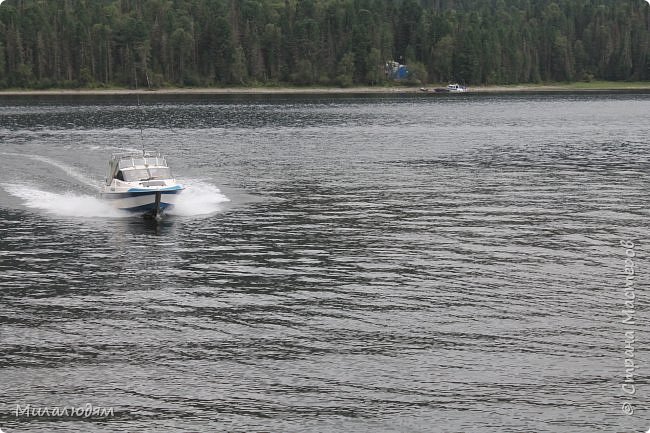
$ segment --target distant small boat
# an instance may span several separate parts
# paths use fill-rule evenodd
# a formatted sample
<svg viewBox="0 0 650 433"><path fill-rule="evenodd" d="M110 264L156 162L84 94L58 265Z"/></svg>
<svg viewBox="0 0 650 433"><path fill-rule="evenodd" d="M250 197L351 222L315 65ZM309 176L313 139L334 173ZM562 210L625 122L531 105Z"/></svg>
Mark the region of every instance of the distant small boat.
<svg viewBox="0 0 650 433"><path fill-rule="evenodd" d="M109 162L109 169L106 183L101 192L101 197L117 208L123 210L141 214L148 217L159 218L165 210L170 209L174 204L179 194L184 190L183 186L175 181L166 160L162 155L144 152L140 154L114 154Z"/></svg>
<svg viewBox="0 0 650 433"><path fill-rule="evenodd" d="M469 89L456 83L452 84L449 84L447 87L443 88L436 88L433 90L437 93L454 93L467 92Z"/></svg>
<svg viewBox="0 0 650 433"><path fill-rule="evenodd" d="M453 93L456 92L464 92L468 91L468 88L460 85L456 83L452 84L449 84L447 87L448 91Z"/></svg>

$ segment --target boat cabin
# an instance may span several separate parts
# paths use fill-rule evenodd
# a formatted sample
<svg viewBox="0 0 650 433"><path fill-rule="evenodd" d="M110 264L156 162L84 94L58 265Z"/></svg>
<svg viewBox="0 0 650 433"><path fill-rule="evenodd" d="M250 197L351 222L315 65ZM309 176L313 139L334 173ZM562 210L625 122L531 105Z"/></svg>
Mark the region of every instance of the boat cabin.
<svg viewBox="0 0 650 433"><path fill-rule="evenodd" d="M173 178L171 171L167 164L166 160L162 155L145 153L144 155L134 155L114 154L109 162L109 169L106 181L107 185L110 185L114 179L126 182L134 182L158 180L169 179Z"/></svg>

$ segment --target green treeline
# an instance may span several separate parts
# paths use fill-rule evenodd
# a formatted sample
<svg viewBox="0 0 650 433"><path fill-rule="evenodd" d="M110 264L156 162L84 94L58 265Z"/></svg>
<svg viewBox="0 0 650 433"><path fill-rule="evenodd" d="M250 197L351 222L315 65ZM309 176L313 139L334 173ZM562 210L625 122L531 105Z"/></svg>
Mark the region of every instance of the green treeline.
<svg viewBox="0 0 650 433"><path fill-rule="evenodd" d="M392 59L408 65L410 83L456 81L469 84L494 84L589 80L650 80L650 6L640 0L240 0L6 0L0 7L0 87L63 87L124 86L158 87L167 85L200 86L293 84L298 85L377 85L386 81L385 62Z"/></svg>

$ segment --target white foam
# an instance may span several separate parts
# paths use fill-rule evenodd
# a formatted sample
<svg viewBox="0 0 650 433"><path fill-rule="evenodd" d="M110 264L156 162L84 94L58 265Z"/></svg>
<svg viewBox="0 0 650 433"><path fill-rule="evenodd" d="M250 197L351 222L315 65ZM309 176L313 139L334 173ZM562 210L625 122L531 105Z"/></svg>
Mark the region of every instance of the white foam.
<svg viewBox="0 0 650 433"><path fill-rule="evenodd" d="M167 214L181 216L195 216L214 214L222 209L222 204L231 200L221 192L219 188L212 184L201 180L178 180L187 188L179 194L175 205Z"/></svg>
<svg viewBox="0 0 650 433"><path fill-rule="evenodd" d="M29 185L17 184L2 184L1 186L10 194L22 200L27 207L43 210L51 214L67 217L94 218L124 218L134 215L128 212L117 209L97 196L72 192L56 193L42 190ZM231 201L215 185L199 180L185 180L181 183L187 188L178 195L176 205L166 214L180 216L203 216L215 213L222 209L222 204Z"/></svg>
<svg viewBox="0 0 650 433"><path fill-rule="evenodd" d="M3 184L2 187L10 194L23 200L26 206L33 208L40 209L52 214L60 216L88 218L122 218L130 216L130 214L115 208L106 202L96 197L89 195L85 195L68 192L62 194L44 191L30 186L17 184Z"/></svg>

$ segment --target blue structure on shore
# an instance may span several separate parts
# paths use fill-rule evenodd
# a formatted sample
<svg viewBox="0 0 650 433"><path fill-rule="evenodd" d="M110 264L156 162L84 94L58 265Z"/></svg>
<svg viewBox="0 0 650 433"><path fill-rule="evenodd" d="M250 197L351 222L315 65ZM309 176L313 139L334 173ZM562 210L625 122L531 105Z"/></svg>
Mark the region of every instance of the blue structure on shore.
<svg viewBox="0 0 650 433"><path fill-rule="evenodd" d="M408 78L409 72L407 66L399 63L395 61L390 60L385 63L385 75L388 80L400 80Z"/></svg>

